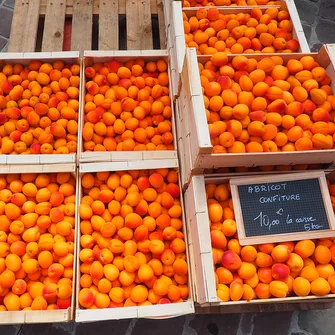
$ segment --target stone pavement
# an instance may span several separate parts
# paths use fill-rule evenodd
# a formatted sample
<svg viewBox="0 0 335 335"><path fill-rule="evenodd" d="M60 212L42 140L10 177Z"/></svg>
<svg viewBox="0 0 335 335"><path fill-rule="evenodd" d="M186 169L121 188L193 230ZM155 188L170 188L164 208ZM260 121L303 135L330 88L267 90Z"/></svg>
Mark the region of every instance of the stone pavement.
<svg viewBox="0 0 335 335"><path fill-rule="evenodd" d="M312 51L318 51L323 44L328 43L335 43L335 0L294 0L303 26L306 37Z"/></svg>
<svg viewBox="0 0 335 335"><path fill-rule="evenodd" d="M14 4L15 4L15 0L0 0L0 49L2 52L6 52L8 48L8 44L10 33Z"/></svg>
<svg viewBox="0 0 335 335"><path fill-rule="evenodd" d="M191 315L173 319L161 320L147 320L143 319L137 320L103 321L98 323L80 323L29 325L0 326L0 335L99 335L108 333L112 335L222 335L333 335L335 332L335 308L328 310L316 311L268 313L235 314L227 315Z"/></svg>
<svg viewBox="0 0 335 335"><path fill-rule="evenodd" d="M335 335L335 306L329 310L315 311L264 313L235 314L227 315L192 315L166 320L133 320L107 321L96 323L74 324L76 323L58 324L0 326L0 335L97 335L108 333L116 335L211 335ZM335 0L295 0L307 39L312 50L317 51L323 43L335 43ZM0 0L0 50L7 51L10 28L15 0Z"/></svg>

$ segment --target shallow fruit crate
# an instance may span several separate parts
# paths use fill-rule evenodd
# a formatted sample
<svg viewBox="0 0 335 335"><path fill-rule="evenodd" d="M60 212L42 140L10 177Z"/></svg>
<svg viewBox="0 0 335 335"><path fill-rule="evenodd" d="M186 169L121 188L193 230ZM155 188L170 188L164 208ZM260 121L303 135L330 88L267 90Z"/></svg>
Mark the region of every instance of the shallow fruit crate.
<svg viewBox="0 0 335 335"><path fill-rule="evenodd" d="M176 120L181 123L177 129L180 129L179 140L180 147L183 148L185 160L183 163L189 166L185 171L184 183L189 181L191 174L202 174L205 169L213 169L223 167L248 167L272 165L318 164L330 164L335 162L335 150L315 150L284 152L236 153L212 154L213 147L211 143L207 124L205 108L203 100L202 88L200 84L200 77L198 69L198 61L204 63L210 59L210 56L203 56L197 57L194 48L188 49L182 73L182 85L180 95L177 101L178 105L176 109ZM331 79L335 78L334 59L328 50L333 50L334 46L325 46L317 53L307 54L314 58L319 64L325 68ZM285 62L290 59L301 59L305 54L280 54ZM268 56L260 55L246 55L246 57L258 60ZM335 82L333 79L330 87L335 88ZM234 56L230 55L227 59L231 60Z"/></svg>
<svg viewBox="0 0 335 335"><path fill-rule="evenodd" d="M76 274L78 277L76 284L76 301L75 322L92 322L96 321L135 318L145 318L160 319L171 318L194 313L194 307L193 296L195 287L192 279L194 274L191 265L193 258L192 244L188 237L187 227L185 223L185 212L182 194L180 190L180 199L183 210L182 216L183 224L184 240L186 244L186 258L188 265L188 282L189 294L187 300L179 303L159 304L148 306L119 307L99 309L85 309L81 308L78 299L80 289L80 284L79 279L81 275L79 253L81 247L80 242L81 230L77 229L77 263ZM78 196L77 200L79 206L83 193L81 182L83 174L110 171L112 172L134 170L142 170L164 168L178 169L178 159L153 160L139 161L117 162L91 163L80 164L79 171L78 186ZM80 218L78 214L77 222L78 228L80 225Z"/></svg>
<svg viewBox="0 0 335 335"><path fill-rule="evenodd" d="M25 66L29 64L30 61L35 60L52 63L58 60L62 61L66 64L77 64L81 66L81 59L79 56L79 52L73 51L69 52L42 52L8 53L0 53L0 69L6 64L21 64ZM27 155L9 154L0 154L0 165L18 165L61 164L71 164L76 162L76 153L71 154L33 154ZM79 103L79 113L81 106L81 89L79 86L79 95L78 99ZM80 128L80 122L77 127ZM78 115L78 123L80 119Z"/></svg>
<svg viewBox="0 0 335 335"><path fill-rule="evenodd" d="M145 51L85 51L82 72L82 76L84 81L82 95L84 100L85 92L85 68L97 62L104 62L114 60L124 62L140 58L146 61L155 61L162 59L168 64L169 86L169 95L171 99L172 116L170 121L172 122L172 132L174 139L172 143L174 146L174 150L135 151L92 151L85 152L82 134L84 123L84 102L82 103L81 120L81 126L78 132L79 161L80 163L101 162L116 162L120 161L124 162L130 160L134 161L143 160L154 160L177 159L177 145L173 107L172 82L170 73L169 62L169 54L167 50L147 50Z"/></svg>
<svg viewBox="0 0 335 335"><path fill-rule="evenodd" d="M184 35L183 12L188 16L186 17L194 16L197 10L201 8L209 9L211 7L188 7L182 8L182 1L173 1L165 3L165 11L170 12L170 24L167 25L167 30L168 48L171 53L171 61L172 67L178 69L178 74L182 73L186 50L187 49ZM300 47L298 53L309 53L310 51L299 17L296 7L293 0L285 0L281 6L260 6L263 12L264 12L269 8L287 9L290 15L290 20L292 21L293 25L292 37L300 42ZM224 7L216 7L220 13L225 14L250 13L253 7L249 6L245 7L238 7L234 6L232 7L226 6Z"/></svg>
<svg viewBox="0 0 335 335"><path fill-rule="evenodd" d="M74 319L75 294L76 272L76 257L74 257L72 287L71 307L66 309L50 310L33 310L11 311L0 311L0 325L13 324L36 323L53 323L68 322ZM47 173L68 172L76 177L76 168L75 164L60 164L58 165L25 165L24 168L16 165L6 166L0 166L0 174L14 174L33 173L42 174ZM76 239L74 242L74 256L76 255ZM76 195L78 191L78 187L76 185ZM75 215L75 220L77 220L77 212Z"/></svg>
<svg viewBox="0 0 335 335"><path fill-rule="evenodd" d="M195 276L194 281L196 288L196 293L195 302L199 303L201 312L201 307L209 307L209 312L213 306L215 308L222 306L222 313L225 307L229 308L235 306L234 312L238 312L247 311L250 305L261 304L288 304L301 303L303 308L309 302L314 304L310 309L317 309L319 303L321 304L335 301L335 294L330 294L323 296L310 295L305 297L297 297L297 296L282 298L256 299L248 301L244 300L223 302L216 294L216 290L215 269L213 263L213 257L209 226L210 225L205 186L208 184L228 184L231 177L227 176L217 176L213 177L197 176L193 176L189 185L184 195L184 199L187 204L186 211L186 218L188 226L188 231L191 236L193 244L194 258L195 262L193 263ZM284 310L280 306L274 305L274 310ZM331 180L335 179L332 175ZM329 306L320 308L329 308Z"/></svg>

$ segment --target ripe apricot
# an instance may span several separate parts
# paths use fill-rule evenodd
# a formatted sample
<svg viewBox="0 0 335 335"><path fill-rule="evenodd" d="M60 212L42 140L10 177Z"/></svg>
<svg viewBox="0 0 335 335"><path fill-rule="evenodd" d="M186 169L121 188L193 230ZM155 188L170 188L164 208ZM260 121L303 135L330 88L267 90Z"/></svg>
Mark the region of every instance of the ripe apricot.
<svg viewBox="0 0 335 335"><path fill-rule="evenodd" d="M330 286L326 279L322 278L316 278L311 284L311 293L316 295L318 296L322 296L328 294L330 291Z"/></svg>
<svg viewBox="0 0 335 335"><path fill-rule="evenodd" d="M315 248L314 255L315 259L321 264L328 264L331 260L331 254L330 250L326 246L320 245L319 245Z"/></svg>

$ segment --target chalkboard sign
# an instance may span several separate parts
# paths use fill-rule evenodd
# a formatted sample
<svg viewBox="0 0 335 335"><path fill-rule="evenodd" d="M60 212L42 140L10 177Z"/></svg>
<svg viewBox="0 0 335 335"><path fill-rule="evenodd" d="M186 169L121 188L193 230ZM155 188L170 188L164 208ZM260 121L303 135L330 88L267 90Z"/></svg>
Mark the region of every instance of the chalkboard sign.
<svg viewBox="0 0 335 335"><path fill-rule="evenodd" d="M324 172L311 172L307 173L262 176L231 179L230 183L233 200L239 239L241 245L298 240L313 238L322 238L335 236L335 220Z"/></svg>

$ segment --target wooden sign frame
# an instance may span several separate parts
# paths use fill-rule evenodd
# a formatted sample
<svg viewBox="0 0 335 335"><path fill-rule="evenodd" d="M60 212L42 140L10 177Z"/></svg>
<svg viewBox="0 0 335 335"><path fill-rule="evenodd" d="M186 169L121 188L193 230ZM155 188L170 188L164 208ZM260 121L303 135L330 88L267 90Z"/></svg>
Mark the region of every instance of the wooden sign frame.
<svg viewBox="0 0 335 335"><path fill-rule="evenodd" d="M292 174L274 175L232 178L230 180L230 185L233 202L239 242L242 245L251 245L276 242L295 241L306 239L317 239L322 238L335 237L335 217L331 202L326 180L325 173L322 171L317 171L313 172L299 173ZM250 237L246 236L240 200L238 186L245 185L268 183L285 182L301 180L308 180L310 179L318 179L325 209L329 225L329 229L304 232L300 232L259 236L254 236Z"/></svg>

